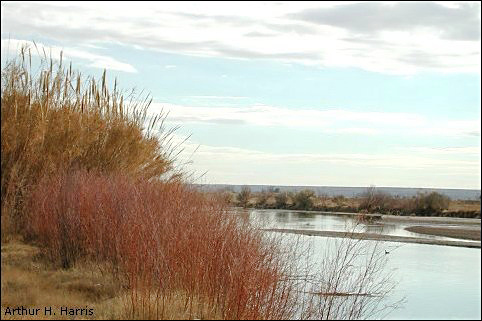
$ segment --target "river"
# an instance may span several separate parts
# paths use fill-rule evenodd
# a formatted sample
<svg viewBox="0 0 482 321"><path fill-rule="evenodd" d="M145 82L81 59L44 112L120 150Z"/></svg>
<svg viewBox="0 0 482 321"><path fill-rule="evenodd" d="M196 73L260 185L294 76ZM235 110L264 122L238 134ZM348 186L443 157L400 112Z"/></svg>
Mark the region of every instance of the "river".
<svg viewBox="0 0 482 321"><path fill-rule="evenodd" d="M395 301L400 298L404 297L405 301L400 307L389 314L386 319L481 319L481 248L472 248L406 243L383 242L383 247L389 254L387 268L394 271L394 277L398 283L391 295L391 300ZM263 228L276 228L320 230L343 232L353 228L354 221L351 215L329 215L318 213L270 210L249 210L240 214L245 218ZM424 235L403 230L406 224L400 223L362 225L357 228L364 232L377 232L389 235L419 237L455 240L451 238ZM329 238L318 236L301 236L304 240L312 245L315 260L322 260L322 256L316 253L323 253L324 249L332 243Z"/></svg>

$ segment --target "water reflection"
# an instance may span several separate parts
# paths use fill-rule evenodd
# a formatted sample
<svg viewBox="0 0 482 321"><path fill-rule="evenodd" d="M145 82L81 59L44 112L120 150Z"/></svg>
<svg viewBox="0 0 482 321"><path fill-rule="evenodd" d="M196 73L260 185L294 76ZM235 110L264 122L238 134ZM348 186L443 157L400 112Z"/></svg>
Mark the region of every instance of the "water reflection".
<svg viewBox="0 0 482 321"><path fill-rule="evenodd" d="M286 212L278 211L276 212L275 213L275 218L277 222L281 223L285 223L289 222L289 217L291 214L290 212Z"/></svg>
<svg viewBox="0 0 482 321"><path fill-rule="evenodd" d="M388 268L396 270L394 277L400 281L390 299L393 302L405 296L406 300L402 307L388 315L387 319L481 319L481 313L480 301L481 297L481 249L407 243L383 242L382 251L388 251L389 264ZM280 228L337 231L345 231L355 224L354 217L347 215L330 215L291 211L251 210L248 216L251 222L255 222L265 228ZM408 232L404 228L409 225L405 224L375 222L361 225L362 231L373 233L380 233L390 235L420 237L434 239L454 239ZM323 256L319 253L324 253L330 245L330 238L316 236L298 236L308 242L313 245L314 260L322 261ZM297 236L285 234L286 241Z"/></svg>
<svg viewBox="0 0 482 321"><path fill-rule="evenodd" d="M398 229L399 229L396 225L392 224L365 224L364 227L364 232L371 233L376 233L392 235L396 235Z"/></svg>
<svg viewBox="0 0 482 321"><path fill-rule="evenodd" d="M386 223L378 221L358 224L353 215L332 214L321 212L311 212L278 210L249 210L249 217L250 221L264 228L277 228L310 230L342 232L351 231L356 227L356 232L375 233L380 233L385 235L422 238L438 240L454 240L454 238L422 234L404 230L409 224ZM471 240L459 240L469 242Z"/></svg>
<svg viewBox="0 0 482 321"><path fill-rule="evenodd" d="M408 319L412 320L429 319L481 319L481 253L480 249L407 243L382 242L379 251L389 251L386 269L393 271L393 279L397 284L390 296L386 300L388 304L404 298L404 303L396 310L390 312L385 319ZM294 236L286 234L287 239L299 237L307 244L311 246L312 259L318 262L322 261L328 248L333 248L339 238L331 238L312 236ZM371 243L376 242L366 240L362 243Z"/></svg>

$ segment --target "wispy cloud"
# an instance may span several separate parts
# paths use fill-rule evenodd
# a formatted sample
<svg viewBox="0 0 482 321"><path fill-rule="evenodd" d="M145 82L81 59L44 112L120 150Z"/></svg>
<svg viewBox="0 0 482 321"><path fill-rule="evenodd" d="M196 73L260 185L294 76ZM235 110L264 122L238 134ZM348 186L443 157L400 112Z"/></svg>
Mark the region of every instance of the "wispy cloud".
<svg viewBox="0 0 482 321"><path fill-rule="evenodd" d="M366 186L373 184L388 186L422 186L415 179L425 178L426 187L480 188L480 180L475 173L480 173L480 158L475 157L467 158L467 153L473 156L473 152L480 151L480 147L446 148L437 150L445 152L434 152L438 149L417 147L394 150L381 153L336 153L332 152L314 153L278 153L228 146L216 146L194 143L191 139L183 144L184 150L180 159L193 161L192 168L200 173L206 173L205 181L211 183L227 183L244 184L248 182L252 184L297 185L327 185ZM183 141L185 137L176 137L177 141ZM386 171L394 173L387 178ZM283 170L283 176L278 172L279 168ZM340 173L339 168L344 168Z"/></svg>
<svg viewBox="0 0 482 321"><path fill-rule="evenodd" d="M319 110L315 109L292 109L261 105L242 107L199 107L176 105L164 103L153 103L152 108L152 113L163 109L169 111L169 121L181 123L230 124L265 126L298 127L302 128L311 127L323 132L335 134L357 134L364 135L389 134L398 135L469 136L480 135L480 120L430 119L416 113L386 112L363 112L338 109Z"/></svg>
<svg viewBox="0 0 482 321"><path fill-rule="evenodd" d="M135 7L127 3L118 3L115 7L106 3L97 3L94 9L91 4L78 2L69 4L12 2L3 5L2 28L4 32L26 35L37 33L63 43L69 42L81 45L115 43L139 48L192 55L224 57L246 59L268 59L291 63L299 63L329 67L354 67L377 72L397 74L412 74L427 70L441 72L480 72L480 3L402 2L398 3L360 2L296 2L204 3L200 5L188 3L155 2L137 3Z"/></svg>
<svg viewBox="0 0 482 321"><path fill-rule="evenodd" d="M203 99L217 99L226 100L224 99L235 100L245 99L248 97L240 96L218 96L206 95L202 95L200 96L189 96L190 98Z"/></svg>
<svg viewBox="0 0 482 321"><path fill-rule="evenodd" d="M364 166L378 168L396 168L419 169L429 168L433 170L435 168L454 169L470 171L474 172L480 164L477 160L445 159L437 157L432 154L426 154L422 156L413 154L375 154L353 153L325 153L321 154L305 153L269 153L265 152L232 147L218 147L201 145L198 156L210 158L243 160L252 164L258 164L258 162L283 163L288 163L301 164L317 162L324 162L338 164L342 163L348 165Z"/></svg>
<svg viewBox="0 0 482 321"><path fill-rule="evenodd" d="M19 51L22 46L28 46L32 55L38 55L43 56L44 52L48 57L56 60L60 58L60 54L62 51L63 58L71 60L71 59L75 58L86 62L89 67L127 72L132 73L136 73L137 71L132 65L119 61L116 59L108 56L91 53L91 52L76 48L68 47L48 46L44 44L26 40L12 39L1 39L2 55L8 51L9 53L14 54Z"/></svg>
<svg viewBox="0 0 482 321"><path fill-rule="evenodd" d="M468 156L479 157L480 159L481 153L481 146L469 146L467 147L442 147L438 148L432 147L414 147L403 149L406 151L413 153L418 153L428 155L459 156L464 156L462 157Z"/></svg>

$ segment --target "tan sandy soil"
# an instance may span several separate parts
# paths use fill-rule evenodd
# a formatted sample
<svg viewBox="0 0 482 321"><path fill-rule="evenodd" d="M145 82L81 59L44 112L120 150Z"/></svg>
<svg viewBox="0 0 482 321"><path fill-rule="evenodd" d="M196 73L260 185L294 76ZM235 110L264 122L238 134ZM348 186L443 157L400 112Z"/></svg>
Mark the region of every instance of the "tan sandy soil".
<svg viewBox="0 0 482 321"><path fill-rule="evenodd" d="M312 236L335 237L349 237L355 239L375 240L384 241L408 243L413 243L437 245L441 245L463 247L480 248L481 245L480 241L472 241L474 242L440 240L411 237L394 236L390 235L384 235L373 233L351 233L343 232L325 231L307 230L285 229L264 229L267 231L287 233L307 235Z"/></svg>
<svg viewBox="0 0 482 321"><path fill-rule="evenodd" d="M481 219L469 218L444 217L434 217L412 216L406 216L386 215L382 215L382 220L385 222L393 222L414 223L416 224L421 223L450 224L464 225L468 224L469 225L477 225L480 227L481 223Z"/></svg>
<svg viewBox="0 0 482 321"><path fill-rule="evenodd" d="M476 240L480 241L481 237L481 232L480 228L478 229L466 229L458 227L444 227L422 226L412 226L405 228L408 231L424 234L457 238L464 239L472 240Z"/></svg>

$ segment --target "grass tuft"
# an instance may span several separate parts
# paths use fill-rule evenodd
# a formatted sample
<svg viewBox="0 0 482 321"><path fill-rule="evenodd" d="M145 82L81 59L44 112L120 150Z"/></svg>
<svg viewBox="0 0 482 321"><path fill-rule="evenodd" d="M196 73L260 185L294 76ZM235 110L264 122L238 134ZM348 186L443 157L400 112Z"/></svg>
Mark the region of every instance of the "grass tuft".
<svg viewBox="0 0 482 321"><path fill-rule="evenodd" d="M55 61L42 57L38 71L32 71L31 58L28 53L29 48L24 47L18 57L7 62L2 70L1 93L1 172L2 239L21 232L26 223L24 215L24 201L31 188L42 177L59 171L73 168L99 171L105 173L121 172L128 176L146 179L157 178L170 172L173 168L174 152L168 146L172 130L166 129L164 121L165 117L162 113L148 120L147 111L152 100L148 97L136 97L132 92L126 99L115 83L113 90L109 88L105 70L100 80L84 77L78 72L74 72L71 66L65 66L61 60Z"/></svg>

